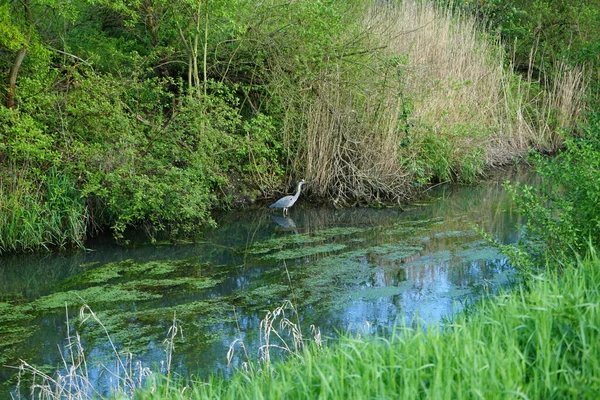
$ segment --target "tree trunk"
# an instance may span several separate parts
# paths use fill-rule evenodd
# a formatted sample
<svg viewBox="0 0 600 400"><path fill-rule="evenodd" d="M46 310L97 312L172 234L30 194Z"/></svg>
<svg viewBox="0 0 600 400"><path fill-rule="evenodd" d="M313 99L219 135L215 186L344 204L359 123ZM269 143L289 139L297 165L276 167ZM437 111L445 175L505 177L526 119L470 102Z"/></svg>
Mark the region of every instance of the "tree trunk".
<svg viewBox="0 0 600 400"><path fill-rule="evenodd" d="M15 109L15 99L16 83L18 74L23 61L27 53L27 49L23 47L18 52L9 74L8 85L8 90L6 104L7 108L11 109Z"/></svg>

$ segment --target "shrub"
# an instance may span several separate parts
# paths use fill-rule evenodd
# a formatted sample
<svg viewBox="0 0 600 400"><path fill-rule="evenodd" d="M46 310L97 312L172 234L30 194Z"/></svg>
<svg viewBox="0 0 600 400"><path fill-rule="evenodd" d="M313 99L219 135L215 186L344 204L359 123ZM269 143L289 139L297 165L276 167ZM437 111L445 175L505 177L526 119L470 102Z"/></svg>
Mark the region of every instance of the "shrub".
<svg viewBox="0 0 600 400"><path fill-rule="evenodd" d="M509 186L518 205L519 210L526 218L527 237L526 248L535 256L546 254L551 262L560 262L564 259L585 251L591 242L596 248L600 243L600 114L596 113L582 129L581 135L566 137L564 149L554 158L545 158L539 155L534 156L537 171L541 177L539 186L517 185Z"/></svg>

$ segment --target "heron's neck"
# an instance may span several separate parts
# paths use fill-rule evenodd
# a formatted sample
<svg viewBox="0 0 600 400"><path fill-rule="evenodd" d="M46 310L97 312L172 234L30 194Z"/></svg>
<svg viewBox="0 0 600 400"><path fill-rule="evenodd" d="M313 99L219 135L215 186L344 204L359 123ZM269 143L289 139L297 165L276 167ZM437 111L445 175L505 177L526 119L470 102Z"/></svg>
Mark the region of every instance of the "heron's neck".
<svg viewBox="0 0 600 400"><path fill-rule="evenodd" d="M301 182L298 183L297 191L294 196L294 199L297 199L299 196L301 191L301 187L303 183Z"/></svg>

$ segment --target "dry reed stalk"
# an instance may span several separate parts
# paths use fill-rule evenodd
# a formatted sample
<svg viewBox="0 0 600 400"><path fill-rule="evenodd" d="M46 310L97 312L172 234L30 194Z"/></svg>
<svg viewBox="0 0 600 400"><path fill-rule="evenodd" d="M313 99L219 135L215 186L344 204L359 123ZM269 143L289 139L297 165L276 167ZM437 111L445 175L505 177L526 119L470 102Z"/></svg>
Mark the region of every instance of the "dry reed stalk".
<svg viewBox="0 0 600 400"><path fill-rule="evenodd" d="M263 371L271 367L272 363L271 350L281 350L286 355L290 355L301 356L306 349L305 339L299 322L299 318L297 310L291 302L287 300L270 312L268 311L260 323L260 346L258 350L259 356L257 364L259 365L259 371ZM228 366L233 359L236 345L240 346L244 352L244 356L246 361L242 363L242 368L246 373L251 372L255 372L253 365L242 339L237 338L230 345L227 354ZM312 325L310 327L316 348L322 348L323 340L319 328ZM293 322L286 316L286 312L290 312L294 314L297 322Z"/></svg>
<svg viewBox="0 0 600 400"><path fill-rule="evenodd" d="M311 181L310 190L319 197L329 199L336 205L410 200L415 193L413 183L436 178L446 180L481 174L488 167L505 164L534 146L539 149L554 148L561 143L557 130L571 126L582 109L584 86L583 74L578 70L563 70L546 94L534 82L520 77L505 66L506 56L500 40L472 17L458 14L429 2L407 0L397 3L375 2L364 18L361 48L366 49L360 57L334 57L306 82L303 90L287 104L290 118L285 121L283 135L285 148L298 150L297 154L289 153L293 171Z"/></svg>
<svg viewBox="0 0 600 400"><path fill-rule="evenodd" d="M94 384L89 369L83 345L79 334L75 332L75 336L68 335L65 348L67 352L66 357L61 349L62 368L51 375L20 359L21 364L17 367L18 371L17 398L22 398L21 389L26 374L31 376L31 381L28 385L30 398L46 399L50 400L59 399L101 399L106 398ZM117 394L125 394L132 397L135 390L144 386L148 378L153 372L139 361L135 362L131 353L126 353L124 358L112 340L105 326L88 305L84 304L80 309L80 319L81 323L91 319L100 325L103 330L115 356L115 369L102 364L102 372L107 374L112 380L112 393L106 397L111 398ZM170 365L174 348L174 339L180 331L174 316L173 324L169 331L168 337L165 342L167 355L168 371L170 371ZM70 331L70 324L67 311L67 316L67 331Z"/></svg>
<svg viewBox="0 0 600 400"><path fill-rule="evenodd" d="M504 55L500 42L489 36L485 37L484 31L474 19L441 10L429 3L410 1L404 1L399 8L389 8L381 15L379 10L373 10L373 19L388 21L386 32L376 32L384 41L386 37L395 38L389 41L390 50L399 54L406 54L411 67L407 71L410 76L407 89L415 102L413 118L417 124L422 125L435 134L448 137L456 151L467 152L474 148L484 149L487 164L494 164L494 158L501 157L501 152L507 152L510 159L516 151L525 151L527 141L522 136L533 132L524 119L514 119L505 112L508 78L503 65ZM373 26L384 26L379 22Z"/></svg>
<svg viewBox="0 0 600 400"><path fill-rule="evenodd" d="M410 199L410 192L407 188L408 175L398 162L398 149L402 136L396 133L397 115L402 100L397 96L393 86L375 82L369 82L367 77L349 77L350 72L338 68L332 72L323 71L323 77L313 86L314 97L304 111L307 120L306 175L311 183L311 190L319 196L333 199L335 204L345 205L356 200L378 201L378 199L400 201ZM347 85L340 83L353 78L355 82Z"/></svg>
<svg viewBox="0 0 600 400"><path fill-rule="evenodd" d="M262 344L259 349L259 361L267 367L271 365L271 349L277 349L282 350L286 353L299 355L304 349L303 336L300 326L292 322L286 317L285 312L288 307L295 312L294 306L289 301L285 301L282 305L267 313L260 323L261 341ZM291 335L293 348L283 336L286 332ZM279 331L275 323L279 320ZM272 342L272 336L277 340Z"/></svg>
<svg viewBox="0 0 600 400"><path fill-rule="evenodd" d="M586 80L584 68L579 66L574 67L570 67L562 63L556 63L552 82L546 86L547 90L543 99L541 107L542 117L539 119L544 122L540 125L541 139L538 145L548 151L555 151L562 145L563 139L560 131L569 131L573 129L576 121L580 118L585 107L584 96L586 84Z"/></svg>

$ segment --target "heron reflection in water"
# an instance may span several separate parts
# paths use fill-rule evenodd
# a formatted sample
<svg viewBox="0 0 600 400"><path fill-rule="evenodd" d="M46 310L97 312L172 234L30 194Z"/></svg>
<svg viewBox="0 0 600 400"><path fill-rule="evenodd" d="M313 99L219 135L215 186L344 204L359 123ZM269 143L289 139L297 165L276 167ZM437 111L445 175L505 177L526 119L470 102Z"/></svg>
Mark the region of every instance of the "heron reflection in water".
<svg viewBox="0 0 600 400"><path fill-rule="evenodd" d="M278 225L281 227L283 231L292 231L298 234L298 230L295 222L288 216L281 216L273 214L269 214L270 218Z"/></svg>
<svg viewBox="0 0 600 400"><path fill-rule="evenodd" d="M268 207L274 209L283 209L283 214L284 216L288 214L288 209L293 206L299 197L301 192L301 186L307 182L303 179L304 180L299 181L295 195L289 195L282 198L277 201Z"/></svg>

